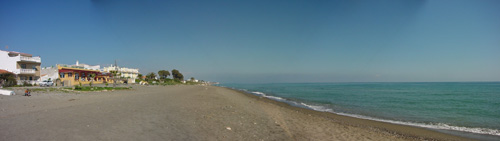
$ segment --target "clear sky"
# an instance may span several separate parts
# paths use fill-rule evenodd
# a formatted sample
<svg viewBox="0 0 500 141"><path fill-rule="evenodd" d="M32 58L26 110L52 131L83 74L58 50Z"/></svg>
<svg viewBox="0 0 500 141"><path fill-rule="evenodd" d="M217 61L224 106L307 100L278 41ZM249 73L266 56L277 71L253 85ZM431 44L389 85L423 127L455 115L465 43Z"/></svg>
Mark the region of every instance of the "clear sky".
<svg viewBox="0 0 500 141"><path fill-rule="evenodd" d="M253 83L270 82L321 82L452 81L500 81L500 0L342 0L211 0L195 1L191 0L157 1L148 0L134 1L112 0L67 0L49 1L0 0L0 49L23 52L42 57L42 67L58 64L74 64L77 59L82 63L108 65L117 60L119 65L126 67L139 68L141 73L145 74L163 69L168 70L179 69L186 78L193 77L209 81Z"/></svg>

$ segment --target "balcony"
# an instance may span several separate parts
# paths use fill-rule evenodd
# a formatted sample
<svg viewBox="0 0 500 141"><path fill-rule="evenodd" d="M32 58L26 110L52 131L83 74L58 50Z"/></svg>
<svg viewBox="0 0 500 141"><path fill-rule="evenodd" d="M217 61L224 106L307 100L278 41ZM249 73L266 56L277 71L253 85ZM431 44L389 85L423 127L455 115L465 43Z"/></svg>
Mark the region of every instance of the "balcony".
<svg viewBox="0 0 500 141"><path fill-rule="evenodd" d="M20 69L20 73L23 74L35 74L36 72L36 70L32 69Z"/></svg>
<svg viewBox="0 0 500 141"><path fill-rule="evenodd" d="M41 63L41 58L39 57L32 57L20 56L20 60L22 61L26 61L33 62Z"/></svg>

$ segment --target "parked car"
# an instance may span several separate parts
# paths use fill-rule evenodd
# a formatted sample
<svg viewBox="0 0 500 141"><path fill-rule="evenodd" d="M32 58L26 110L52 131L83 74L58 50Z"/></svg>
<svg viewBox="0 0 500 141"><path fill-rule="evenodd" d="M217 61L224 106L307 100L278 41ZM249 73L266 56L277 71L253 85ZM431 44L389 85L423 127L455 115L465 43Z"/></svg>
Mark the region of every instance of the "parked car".
<svg viewBox="0 0 500 141"><path fill-rule="evenodd" d="M55 84L50 80L45 80L40 83L38 84L41 86L52 86Z"/></svg>

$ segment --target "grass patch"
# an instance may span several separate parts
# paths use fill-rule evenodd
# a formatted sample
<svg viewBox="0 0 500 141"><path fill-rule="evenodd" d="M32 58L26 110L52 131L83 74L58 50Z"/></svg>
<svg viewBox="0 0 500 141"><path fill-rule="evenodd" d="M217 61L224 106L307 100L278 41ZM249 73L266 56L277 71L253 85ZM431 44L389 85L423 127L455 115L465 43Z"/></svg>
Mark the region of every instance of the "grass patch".
<svg viewBox="0 0 500 141"><path fill-rule="evenodd" d="M204 84L200 82L194 82L188 81L184 83L180 82L182 81L170 79L166 79L164 80L155 80L153 84L153 80L151 80L145 81L150 85L160 85L164 86L169 85L195 85Z"/></svg>
<svg viewBox="0 0 500 141"><path fill-rule="evenodd" d="M114 87L116 88L110 87L98 87L82 86L84 87L80 86L76 86L72 88L63 88L65 89L77 91L100 91L109 90L107 91L114 90L128 90L132 88L130 87Z"/></svg>
<svg viewBox="0 0 500 141"><path fill-rule="evenodd" d="M33 88L35 89L30 89L32 93L33 92L43 92L58 91L62 91L58 88Z"/></svg>

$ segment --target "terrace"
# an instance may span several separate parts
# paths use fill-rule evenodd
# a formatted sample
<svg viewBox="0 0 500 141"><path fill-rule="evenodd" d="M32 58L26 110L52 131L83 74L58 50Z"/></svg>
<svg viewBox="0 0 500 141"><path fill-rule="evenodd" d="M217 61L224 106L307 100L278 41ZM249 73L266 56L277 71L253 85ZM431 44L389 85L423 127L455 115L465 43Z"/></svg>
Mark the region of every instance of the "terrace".
<svg viewBox="0 0 500 141"><path fill-rule="evenodd" d="M20 73L23 74L35 74L36 72L36 70L34 69L20 69Z"/></svg>
<svg viewBox="0 0 500 141"><path fill-rule="evenodd" d="M22 61L26 61L33 62L41 63L41 58L39 57L32 57L20 56L20 60Z"/></svg>

